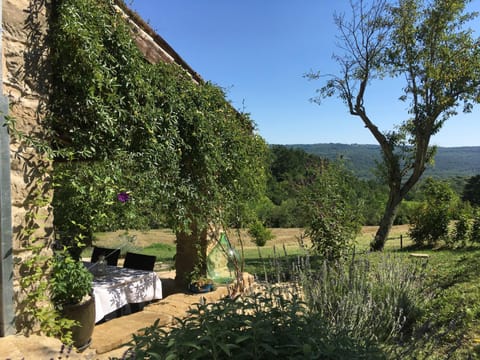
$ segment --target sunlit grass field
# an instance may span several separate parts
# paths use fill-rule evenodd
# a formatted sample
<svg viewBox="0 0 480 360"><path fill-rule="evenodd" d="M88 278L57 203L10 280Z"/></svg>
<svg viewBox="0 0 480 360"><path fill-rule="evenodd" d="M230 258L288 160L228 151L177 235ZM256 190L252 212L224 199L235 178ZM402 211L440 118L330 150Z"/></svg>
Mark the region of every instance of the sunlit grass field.
<svg viewBox="0 0 480 360"><path fill-rule="evenodd" d="M122 252L131 251L135 251L157 256L157 260L167 262L172 261L175 251L175 236L170 229L154 229L156 230L142 231L135 230L125 231L120 231L105 233L97 233L95 236L94 244L106 247L117 248L121 248ZM260 248L255 245L247 231L243 230L239 232L232 230L228 232L228 237L232 245L240 252L243 244L243 252L246 259L254 259L261 256L266 258L274 256L293 255L304 254L299 242L304 229L296 228L273 228L272 231L274 238L268 241L266 245ZM400 236L402 236L403 247L411 246L411 241L408 236L408 226L403 225L399 226L394 226L385 247L386 250L399 250L401 245L400 242ZM375 234L377 227L373 226L364 226L356 240L356 249L360 251L368 249L369 245ZM311 246L310 240L305 239L304 243L306 247ZM86 253L88 256L88 249Z"/></svg>

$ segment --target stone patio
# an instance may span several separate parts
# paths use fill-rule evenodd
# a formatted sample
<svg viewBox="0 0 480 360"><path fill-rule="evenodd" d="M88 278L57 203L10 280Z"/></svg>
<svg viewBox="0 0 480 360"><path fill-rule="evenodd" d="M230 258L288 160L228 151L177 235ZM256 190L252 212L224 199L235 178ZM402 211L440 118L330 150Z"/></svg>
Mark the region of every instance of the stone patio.
<svg viewBox="0 0 480 360"><path fill-rule="evenodd" d="M174 324L176 318L186 317L188 309L204 300L206 302L214 302L228 295L228 290L226 286L220 286L214 291L202 294L193 294L180 291L174 287L174 272L159 273L162 282L164 298L146 306L143 311L113 319L95 326L91 346L80 354L74 350L70 351L64 348L59 340L40 336L11 336L0 339L0 359L22 360L39 359L72 359L105 360L114 357L121 358L127 349L124 344L132 340L132 334L141 334L141 329L150 326L158 319L160 325L165 326ZM248 275L248 283L253 284L253 277Z"/></svg>

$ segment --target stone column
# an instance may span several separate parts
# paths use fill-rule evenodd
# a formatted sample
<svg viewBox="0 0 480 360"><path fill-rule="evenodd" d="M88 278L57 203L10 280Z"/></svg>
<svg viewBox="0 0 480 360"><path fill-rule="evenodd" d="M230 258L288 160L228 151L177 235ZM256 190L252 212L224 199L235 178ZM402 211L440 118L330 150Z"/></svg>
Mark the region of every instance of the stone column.
<svg viewBox="0 0 480 360"><path fill-rule="evenodd" d="M5 116L8 115L8 100L3 94L3 80L0 76L0 336L5 336L15 334L14 321L13 288L13 260L12 237L11 198L10 161L10 141L8 132L5 123ZM3 29L3 25L0 23L0 54L3 54L2 37ZM0 20L3 20L2 15L2 1L0 0ZM3 74L3 59L0 63L0 74Z"/></svg>
<svg viewBox="0 0 480 360"><path fill-rule="evenodd" d="M42 123L48 98L48 75L47 62L48 48L46 40L48 32L48 1L38 0L3 0L3 49L2 64L3 92L9 99L9 116L15 123L15 129L24 135L37 139L45 139ZM13 255L13 290L16 321L15 327L18 332L27 332L35 330L35 319L29 319L23 308L33 304L24 304L25 296L31 290L20 287L20 279L31 272L27 260L32 257L32 245L42 248L40 258L44 262L49 253L49 244L53 236L53 216L50 200L52 195L50 183L51 161L44 155L39 154L32 145L11 133L9 147L11 188L11 208L12 234L11 239Z"/></svg>

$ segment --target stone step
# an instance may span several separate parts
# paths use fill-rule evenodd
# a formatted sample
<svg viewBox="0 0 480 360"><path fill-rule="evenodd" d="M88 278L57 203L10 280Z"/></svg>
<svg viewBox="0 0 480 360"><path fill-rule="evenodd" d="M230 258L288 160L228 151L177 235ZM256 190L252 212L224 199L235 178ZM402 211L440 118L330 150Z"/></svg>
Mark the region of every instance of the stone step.
<svg viewBox="0 0 480 360"><path fill-rule="evenodd" d="M142 333L141 329L150 326L158 319L160 325L164 326L172 323L172 315L165 314L161 314L153 312L142 311L137 313L131 314L110 320L102 324L96 325L92 337L91 348L95 349L97 354L102 354L121 347L132 340L132 335L135 334L137 335Z"/></svg>

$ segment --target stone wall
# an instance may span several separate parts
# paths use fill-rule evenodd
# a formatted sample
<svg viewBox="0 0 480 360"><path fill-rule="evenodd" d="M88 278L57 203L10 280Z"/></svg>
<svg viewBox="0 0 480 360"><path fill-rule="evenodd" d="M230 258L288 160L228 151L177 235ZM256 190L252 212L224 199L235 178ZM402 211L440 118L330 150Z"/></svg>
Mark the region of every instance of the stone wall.
<svg viewBox="0 0 480 360"><path fill-rule="evenodd" d="M42 122L45 112L48 90L46 62L47 48L45 44L47 29L47 9L45 0L3 0L3 94L8 97L10 106L9 115L16 123L16 129L24 134L43 138ZM51 196L49 172L51 168L50 162L44 157L35 152L32 146L11 133L10 145L11 155L11 180L14 274L14 292L17 321L17 330L28 328L23 322L23 310L21 305L25 295L19 285L20 277L28 270L25 266L25 260L32 255L30 245L43 245L47 253L53 236L53 213L50 203Z"/></svg>

